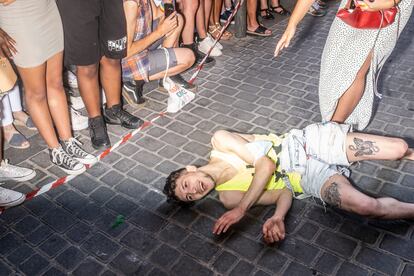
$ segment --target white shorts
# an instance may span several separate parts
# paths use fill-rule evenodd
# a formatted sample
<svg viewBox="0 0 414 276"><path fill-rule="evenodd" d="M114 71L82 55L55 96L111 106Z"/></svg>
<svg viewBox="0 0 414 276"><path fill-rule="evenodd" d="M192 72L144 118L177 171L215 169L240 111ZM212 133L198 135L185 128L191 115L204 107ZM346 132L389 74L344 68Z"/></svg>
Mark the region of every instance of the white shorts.
<svg viewBox="0 0 414 276"><path fill-rule="evenodd" d="M345 171L339 166L346 167L350 166L346 154L346 137L350 129L349 125L328 122L324 123L311 124L302 130L295 129L290 131L282 143L282 150L280 158L281 167L287 172L295 171L301 173L301 186L305 194L319 198L321 198L321 189L325 182L333 175L337 174L341 174Z"/></svg>

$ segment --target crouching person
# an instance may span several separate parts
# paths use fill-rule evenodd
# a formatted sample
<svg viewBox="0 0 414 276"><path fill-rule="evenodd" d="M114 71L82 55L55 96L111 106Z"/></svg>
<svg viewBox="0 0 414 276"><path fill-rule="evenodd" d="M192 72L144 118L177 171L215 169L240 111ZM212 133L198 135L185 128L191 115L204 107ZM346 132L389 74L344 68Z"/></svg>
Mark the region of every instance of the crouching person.
<svg viewBox="0 0 414 276"><path fill-rule="evenodd" d="M382 160L413 159L413 152L402 139L349 132L349 126L331 122L323 124L312 124L302 130L294 129L282 136L241 134L220 130L214 134L211 142L213 147L208 165L199 167L189 166L171 173L167 179L164 191L168 198L180 202L189 202L201 199L214 189L218 192L220 201L230 210L218 219L212 231L216 234L226 232L230 226L238 222L253 205L271 205L276 203L277 207L274 215L263 224L263 234L266 241L271 242L283 239L285 234L283 220L291 204L292 196L302 193L299 197L311 196L321 199L323 203L348 211L367 216L388 219L414 218L414 204L401 202L390 197L373 198L364 194L353 187L346 176L347 168L352 162L368 160Z"/></svg>
<svg viewBox="0 0 414 276"><path fill-rule="evenodd" d="M154 1L146 0L124 0L124 7L127 23L127 57L122 60L123 80L130 80L136 83L124 82L124 97L130 104L134 105L143 103L142 90L144 82L155 80L162 80L161 85L167 89L170 95L169 104L169 112L177 112L183 106L194 98L194 94L189 90L195 89L195 86L185 81L179 74L192 66L195 60L194 54L190 49L182 48L178 48L179 39L183 26L183 17L175 12L166 17L159 6L155 6ZM183 88L180 93L173 93L180 88Z"/></svg>

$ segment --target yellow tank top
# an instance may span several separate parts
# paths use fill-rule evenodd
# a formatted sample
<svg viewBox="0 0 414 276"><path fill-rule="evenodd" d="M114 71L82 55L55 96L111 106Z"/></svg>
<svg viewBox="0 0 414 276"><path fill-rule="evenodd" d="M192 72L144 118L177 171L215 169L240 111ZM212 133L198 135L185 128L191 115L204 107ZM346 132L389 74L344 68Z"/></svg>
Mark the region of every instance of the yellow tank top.
<svg viewBox="0 0 414 276"><path fill-rule="evenodd" d="M215 187L216 191L241 191L245 192L248 190L254 175L255 170L253 166L249 165L237 156L236 155L220 152L213 150L211 153L211 157L215 157L223 160L231 164L238 170L237 175L228 181ZM277 167L275 172L270 179L265 188L265 190L276 190L285 188L286 186L283 180L280 166L277 160L281 150L281 146L282 138L274 134L267 135L254 135L256 141L263 140L272 142L273 146L266 155L276 163ZM300 183L301 177L299 173L292 172L294 173L286 173L295 192L299 193L303 193Z"/></svg>

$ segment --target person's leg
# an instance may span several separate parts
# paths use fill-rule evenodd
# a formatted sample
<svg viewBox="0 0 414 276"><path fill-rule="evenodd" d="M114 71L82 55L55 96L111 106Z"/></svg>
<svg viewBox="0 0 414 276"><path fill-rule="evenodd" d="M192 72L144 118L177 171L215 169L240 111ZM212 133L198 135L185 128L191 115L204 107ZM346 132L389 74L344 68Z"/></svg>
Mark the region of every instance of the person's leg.
<svg viewBox="0 0 414 276"><path fill-rule="evenodd" d="M362 97L364 92L367 74L370 67L371 62L372 58L372 51L366 59L357 74L354 81L351 85L344 93L339 99L336 109L330 121L341 123L345 121L353 111L358 104Z"/></svg>
<svg viewBox="0 0 414 276"><path fill-rule="evenodd" d="M205 27L209 26L209 22L211 17L213 16L216 9L216 5L218 1L216 0L203 0L204 8L204 12L205 16L204 20ZM221 11L221 6L220 9Z"/></svg>
<svg viewBox="0 0 414 276"><path fill-rule="evenodd" d="M170 57L170 59L174 59L176 61L170 60L170 66L167 76L173 76L178 74L186 70L191 67L195 60L195 57L191 50L186 48L175 48L171 50L173 50L175 57ZM155 67L162 68L166 68L166 58L163 50L157 50L150 52L149 58L150 64L154 64L153 69L150 73L149 80L155 80L162 79L165 74L165 70L158 69Z"/></svg>
<svg viewBox="0 0 414 276"><path fill-rule="evenodd" d="M205 20L206 16L204 8L205 8L204 4L205 0L199 0L200 3L196 13L196 28L200 39L204 39L207 35ZM206 0L208 1L210 0Z"/></svg>
<svg viewBox="0 0 414 276"><path fill-rule="evenodd" d="M63 87L62 77L63 59L63 52L61 52L47 60L46 73L47 96L48 104L49 108L53 121L58 133L61 140L67 140L72 137L70 124L69 109L66 96L65 91Z"/></svg>
<svg viewBox="0 0 414 276"><path fill-rule="evenodd" d="M25 88L25 98L29 112L32 116L33 121L39 131L40 134L49 148L55 148L59 147L59 142L55 132L47 100L46 81L46 63L32 68L25 68L17 67Z"/></svg>
<svg viewBox="0 0 414 276"><path fill-rule="evenodd" d="M349 162L355 162L365 160L390 160L407 159L414 160L413 152L412 149L409 149L407 143L403 139L397 138L380 136L368 134L360 133L348 133L346 139L346 152Z"/></svg>
<svg viewBox="0 0 414 276"><path fill-rule="evenodd" d="M328 179L322 187L321 192L322 200L331 205L338 208L361 215L371 217L385 219L403 219L405 218L410 219L414 218L414 204L410 203L405 203L389 197L375 198L370 197L355 189L346 177L336 174Z"/></svg>
<svg viewBox="0 0 414 276"><path fill-rule="evenodd" d="M181 0L182 10L183 15L185 19L185 24L182 33L182 41L184 45L189 45L194 43L194 37L195 21L197 10L198 10L199 2L198 0Z"/></svg>
<svg viewBox="0 0 414 276"><path fill-rule="evenodd" d="M22 107L20 90L18 85L16 85L11 92L8 93L12 114L13 114L14 124L26 127L30 129L35 129L33 122L30 118L28 114L24 111Z"/></svg>
<svg viewBox="0 0 414 276"><path fill-rule="evenodd" d="M257 0L247 0L247 30L251 32L253 32L260 27L256 17L257 4ZM264 31L264 35L269 35L272 33L271 30L267 29Z"/></svg>
<svg viewBox="0 0 414 276"><path fill-rule="evenodd" d="M94 64L90 65L82 66L77 66L77 76L80 94L85 105L89 118L93 118L101 115L100 94L98 72L98 64Z"/></svg>
<svg viewBox="0 0 414 276"><path fill-rule="evenodd" d="M100 77L101 83L105 92L107 102L106 104L108 108L109 108L115 105L120 104L121 78L121 71L120 60L116 59L106 58L108 57L102 57L100 64Z"/></svg>
<svg viewBox="0 0 414 276"><path fill-rule="evenodd" d="M2 117L0 120L0 128L1 126L0 132L3 132L5 139L9 145L14 148L24 149L29 147L30 145L29 141L16 129L13 123L13 119L12 107L10 97L13 94L20 92L17 86L1 99L2 113Z"/></svg>

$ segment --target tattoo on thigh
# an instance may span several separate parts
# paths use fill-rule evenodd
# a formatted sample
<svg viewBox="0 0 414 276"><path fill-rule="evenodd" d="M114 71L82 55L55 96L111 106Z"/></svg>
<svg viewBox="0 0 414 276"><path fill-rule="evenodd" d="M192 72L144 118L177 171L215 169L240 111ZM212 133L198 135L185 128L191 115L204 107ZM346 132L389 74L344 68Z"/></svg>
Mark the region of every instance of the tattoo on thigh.
<svg viewBox="0 0 414 276"><path fill-rule="evenodd" d="M380 148L379 147L375 145L375 142L367 140L365 141L360 138L355 137L353 140L354 144L355 145L349 145L349 147L348 148L353 151L355 151L354 156L357 157L363 156L366 155L372 155L380 150Z"/></svg>
<svg viewBox="0 0 414 276"><path fill-rule="evenodd" d="M334 207L341 208L341 202L340 195L337 182L336 184L334 181L332 184L328 186L324 192L323 199L323 200Z"/></svg>

